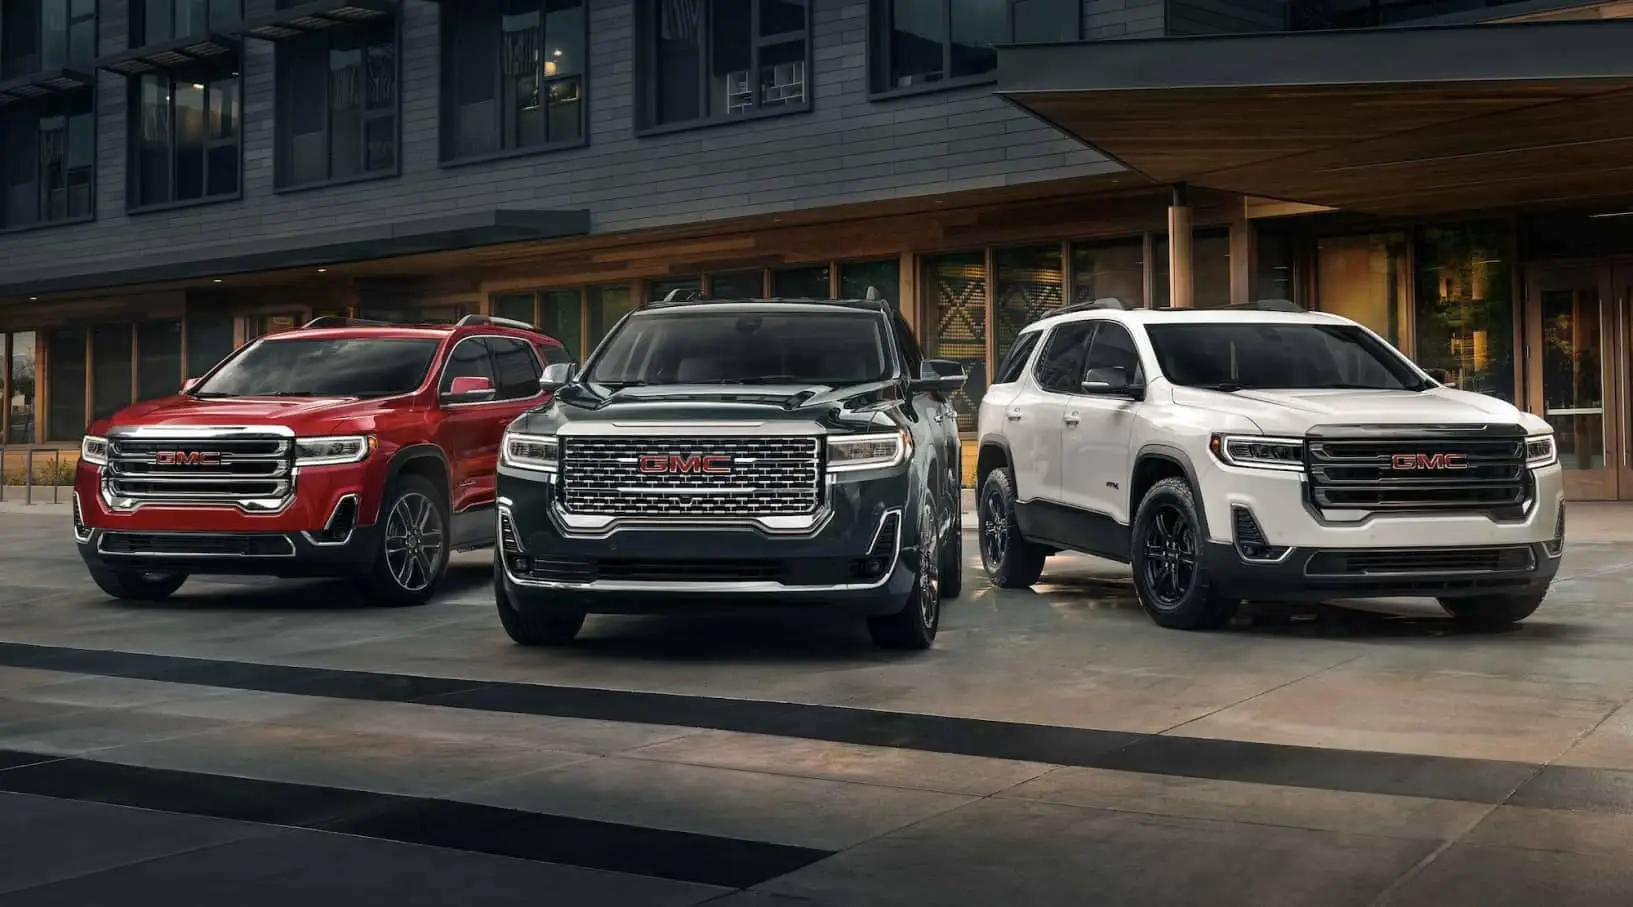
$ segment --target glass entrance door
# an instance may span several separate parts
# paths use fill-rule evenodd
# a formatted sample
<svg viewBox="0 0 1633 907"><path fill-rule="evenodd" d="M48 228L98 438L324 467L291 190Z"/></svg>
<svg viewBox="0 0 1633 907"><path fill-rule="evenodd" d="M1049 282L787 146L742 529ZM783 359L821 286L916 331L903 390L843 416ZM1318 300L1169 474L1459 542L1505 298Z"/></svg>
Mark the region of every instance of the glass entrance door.
<svg viewBox="0 0 1633 907"><path fill-rule="evenodd" d="M1526 343L1530 411L1540 414L1554 427L1559 458L1564 468L1567 497L1577 500L1612 500L1633 496L1633 470L1626 469L1628 420L1625 410L1625 361L1628 351L1624 296L1617 292L1616 281L1621 279L1612 266L1534 266L1527 275Z"/></svg>

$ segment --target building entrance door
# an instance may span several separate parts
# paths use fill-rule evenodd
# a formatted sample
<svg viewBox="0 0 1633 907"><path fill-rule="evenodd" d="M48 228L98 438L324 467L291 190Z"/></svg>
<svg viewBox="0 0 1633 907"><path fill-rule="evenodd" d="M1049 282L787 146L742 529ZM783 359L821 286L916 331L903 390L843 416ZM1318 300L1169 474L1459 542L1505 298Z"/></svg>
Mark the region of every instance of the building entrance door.
<svg viewBox="0 0 1633 907"><path fill-rule="evenodd" d="M1527 269L1525 328L1528 409L1543 416L1554 427L1559 458L1565 470L1566 495L1573 500L1633 500L1633 441L1633 396L1627 359L1633 350L1633 322L1628 309L1633 292L1633 263L1606 262L1589 264L1539 265Z"/></svg>

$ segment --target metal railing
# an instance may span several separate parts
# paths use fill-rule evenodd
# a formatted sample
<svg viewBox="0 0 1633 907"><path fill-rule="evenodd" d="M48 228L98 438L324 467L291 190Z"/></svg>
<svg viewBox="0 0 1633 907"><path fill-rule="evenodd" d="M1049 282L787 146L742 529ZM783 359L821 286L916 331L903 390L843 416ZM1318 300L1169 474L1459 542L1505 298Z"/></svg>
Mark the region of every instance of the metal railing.
<svg viewBox="0 0 1633 907"><path fill-rule="evenodd" d="M77 451L39 445L0 445L0 503L14 499L14 487L21 487L23 504L47 503L43 500L36 501L36 488L43 495L45 488L50 490L50 504L62 504L65 497L60 493L65 489L71 489L77 460ZM14 462L21 453L22 466L21 477L17 477ZM17 486L13 486L13 480L21 478ZM72 459L63 456L73 455Z"/></svg>

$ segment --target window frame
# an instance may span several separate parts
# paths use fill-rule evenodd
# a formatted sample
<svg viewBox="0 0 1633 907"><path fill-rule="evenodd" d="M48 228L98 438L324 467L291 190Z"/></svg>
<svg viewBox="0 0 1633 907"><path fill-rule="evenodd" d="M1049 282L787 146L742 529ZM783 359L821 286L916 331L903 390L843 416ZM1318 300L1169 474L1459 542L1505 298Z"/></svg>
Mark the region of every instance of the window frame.
<svg viewBox="0 0 1633 907"><path fill-rule="evenodd" d="M216 79L232 79L235 83L238 119L233 140L208 139L209 107L205 107L206 136L202 145L204 185L207 192L210 151L235 143L237 175L233 192L179 200L175 198L177 151L176 83L190 78L192 70L161 70L127 77L126 147L126 214L139 214L195 207L241 200L244 196L245 156L244 81L241 58L234 56L231 61L211 64L199 73L204 77L206 99L211 85ZM140 189L139 128L141 113L141 87L143 78L152 74L169 79L169 122L168 159L169 197L166 201L143 203Z"/></svg>
<svg viewBox="0 0 1633 907"><path fill-rule="evenodd" d="M245 18L245 0L237 0L238 13L235 21L228 23L214 22L213 0L205 3L205 22L203 30L187 35L175 34L173 28L167 37L154 39L148 32L146 18L146 3L142 0L127 0L128 20L128 48L133 49L152 46L186 38L202 36L214 32L224 31L243 23ZM174 25L177 3L186 0L168 0L172 26Z"/></svg>
<svg viewBox="0 0 1633 907"><path fill-rule="evenodd" d="M495 151L466 155L457 154L458 141L455 67L449 64L457 48L457 31L452 21L455 16L474 18L500 6L502 0L482 0L481 5L471 4L455 13L452 4L441 4L441 23L438 40L438 168L451 168L587 147L590 143L590 93L593 64L590 38L591 0L582 0L582 24L579 35L583 64L580 73L540 79L540 93L544 94L552 82L576 78L580 84L579 111L579 135L576 139L521 146L503 147L506 129L503 111L496 120L500 147ZM503 82L502 13L494 12L493 17L500 28L500 49L491 66L495 102L501 104L504 96ZM547 19L544 0L536 0L540 17L540 30L543 35ZM402 49L399 41L399 71L401 67ZM399 83L399 105L402 91Z"/></svg>
<svg viewBox="0 0 1633 907"><path fill-rule="evenodd" d="M366 36L377 23L365 22L320 31L280 41L274 51L274 194L287 194L370 181L400 177L402 173L403 143L402 137L403 53L403 17L400 10L391 15L389 29L393 55L394 81L393 101L388 111L369 111L366 102L359 108L358 117L363 137L362 154L366 166L367 127L371 121L390 117L392 121L393 163L391 167L336 177L332 175L332 135L329 125L332 110L329 97L325 97L324 147L330 173L325 179L306 182L289 182L289 151L286 143L292 136L288 124L290 97L287 67L294 64L284 52L284 47L302 43L320 45L333 52L333 36L345 31ZM365 39L361 44L366 78L368 44Z"/></svg>
<svg viewBox="0 0 1633 907"><path fill-rule="evenodd" d="M1095 322L1095 328L1086 346L1081 380L1086 380L1089 371L1094 368L1094 357L1103 335L1118 334L1127 341L1127 347L1133 353L1135 365L1134 373L1126 377L1131 385L1143 383L1146 372L1145 357L1133 332L1128 326L1110 319L1101 319Z"/></svg>
<svg viewBox="0 0 1633 907"><path fill-rule="evenodd" d="M88 94L91 155L89 189L89 210L85 214L54 219L43 217L30 223L11 225L6 223L3 207L0 207L0 235L11 234L91 222L97 219L97 204L100 136L99 123L99 94L96 86L92 85L51 97L6 105L13 110L0 109L0 127L3 127L7 113L27 111L36 122L40 117L40 104L49 104L81 93ZM34 153L34 181L37 210L43 209L43 183L39 157L39 131L36 125L34 142L31 147ZM6 182L8 163L4 151L3 141L0 141L0 192L4 192L10 185ZM66 143L69 130L66 120L64 127ZM65 144L65 159L69 150Z"/></svg>
<svg viewBox="0 0 1633 907"><path fill-rule="evenodd" d="M937 80L920 85L897 87L888 84L891 60L890 45L893 20L892 0L868 0L865 58L867 97L874 101L936 93L993 84L998 80L996 67L990 72ZM941 0L943 29L941 36L943 73L951 73L952 40L952 9L960 0ZM1006 0L1010 42L1014 36L1016 0ZM1083 39L1082 11L1079 7L1076 26L1077 40Z"/></svg>
<svg viewBox="0 0 1633 907"><path fill-rule="evenodd" d="M1063 396L1081 395L1083 378L1088 354L1100 325L1100 319L1081 319L1063 322L1050 328L1048 336L1041 341L1042 347L1033 361L1030 373L1034 384L1041 392ZM1080 329L1084 332L1078 343L1080 348L1076 373L1076 382L1070 389L1062 390L1051 385L1040 372L1056 341L1067 332Z"/></svg>
<svg viewBox="0 0 1633 907"><path fill-rule="evenodd" d="M634 135L653 136L807 113L814 110L814 81L813 0L801 0L804 13L802 36L798 39L793 31L765 37L759 34L760 0L750 0L751 72L755 74L756 107L751 111L741 114L706 114L694 119L664 123L659 119L657 83L659 76L657 61L657 14L659 0L635 0L637 28ZM761 51L766 47L789 43L802 38L804 47L805 91L801 102L767 109L758 105L760 61ZM705 51L699 73L698 92L706 107L709 58L712 42L708 37L712 30L714 0L697 0L702 6Z"/></svg>

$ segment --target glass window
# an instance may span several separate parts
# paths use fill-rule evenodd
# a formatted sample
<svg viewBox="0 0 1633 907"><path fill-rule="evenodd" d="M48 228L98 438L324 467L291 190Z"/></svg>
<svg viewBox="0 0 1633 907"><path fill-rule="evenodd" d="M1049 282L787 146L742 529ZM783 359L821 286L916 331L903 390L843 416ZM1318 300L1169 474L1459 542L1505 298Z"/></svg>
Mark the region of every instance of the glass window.
<svg viewBox="0 0 1633 907"><path fill-rule="evenodd" d="M540 293L541 320L538 325L545 333L561 342L570 355L577 359L581 340L582 326L581 295L578 290L558 290Z"/></svg>
<svg viewBox="0 0 1633 907"><path fill-rule="evenodd" d="M149 73L131 81L136 118L129 138L136 171L131 175L133 208L237 194L240 168L239 138L241 115L238 77L223 72L185 74Z"/></svg>
<svg viewBox="0 0 1633 907"><path fill-rule="evenodd" d="M293 186L370 173L387 172L396 169L398 71L395 23L388 20L360 28L339 27L281 42L277 49L278 185Z"/></svg>
<svg viewBox="0 0 1633 907"><path fill-rule="evenodd" d="M1044 349L1038 360L1035 373L1039 386L1043 389L1062 394L1076 394L1081 393L1085 359L1090 339L1095 326L1094 321L1078 321L1056 326L1051 332Z"/></svg>
<svg viewBox="0 0 1633 907"><path fill-rule="evenodd" d="M209 31L226 31L242 20L242 0L131 0L131 47L154 44L182 37L200 36Z"/></svg>
<svg viewBox="0 0 1633 907"><path fill-rule="evenodd" d="M51 331L47 343L48 362L47 389L49 400L48 425L49 441L71 441L80 438L86 425L86 353L87 331L82 328L64 328Z"/></svg>
<svg viewBox="0 0 1633 907"><path fill-rule="evenodd" d="M656 126L738 116L781 109L804 109L808 100L809 45L806 0L696 0L678 3L665 0L643 0L643 21L652 23L641 62L650 92L643 125Z"/></svg>
<svg viewBox="0 0 1633 907"><path fill-rule="evenodd" d="M587 379L612 385L636 382L647 384L734 383L847 385L879 380L894 373L885 323L875 314L845 310L817 313L721 314L657 309L632 317L610 338Z"/></svg>
<svg viewBox="0 0 1633 907"><path fill-rule="evenodd" d="M1230 304L1230 245L1228 228L1194 231L1192 240L1193 304L1197 306L1214 306ZM1170 306L1169 247L1166 235L1159 235L1153 241L1153 254L1152 307L1165 308Z"/></svg>
<svg viewBox="0 0 1633 907"><path fill-rule="evenodd" d="M1022 333L997 370L993 384L1006 384L1020 380L1026 364L1043 333L1042 329Z"/></svg>
<svg viewBox="0 0 1633 907"><path fill-rule="evenodd" d="M92 92L86 89L35 102L10 104L0 109L0 188L5 192L0 204L0 228L89 217L93 213L95 138Z"/></svg>
<svg viewBox="0 0 1633 907"><path fill-rule="evenodd" d="M1399 348L1404 342L1410 289L1407 263L1407 237L1402 232L1364 236L1324 238L1317 243L1317 308L1344 317L1365 325Z"/></svg>
<svg viewBox="0 0 1633 907"><path fill-rule="evenodd" d="M42 10L36 2L0 2L0 65L0 74L7 78L39 71L44 68L42 62Z"/></svg>
<svg viewBox="0 0 1633 907"><path fill-rule="evenodd" d="M10 338L10 374L6 442L14 444L36 443L36 411L37 339L33 332L13 333Z"/></svg>
<svg viewBox="0 0 1633 907"><path fill-rule="evenodd" d="M530 293L523 294L506 294L494 296L492 302L492 312L494 316L523 322L529 324L536 324L535 317L534 295Z"/></svg>
<svg viewBox="0 0 1633 907"><path fill-rule="evenodd" d="M593 349L614 325L633 308L630 289L626 286L591 287L587 292L588 326L588 336L590 345Z"/></svg>
<svg viewBox="0 0 1633 907"><path fill-rule="evenodd" d="M1414 357L1423 368L1445 369L1459 389L1489 394L1511 403L1515 401L1513 278L1511 259L1512 236L1506 222L1486 222L1419 229L1416 234L1415 262L1417 275Z"/></svg>
<svg viewBox="0 0 1633 907"><path fill-rule="evenodd" d="M1393 350L1356 326L1339 324L1225 323L1215 321L1190 324L1171 323L1147 326L1147 333L1163 375L1174 384L1228 391L1248 389L1311 389L1358 388L1386 390L1419 390L1429 387Z"/></svg>
<svg viewBox="0 0 1633 907"><path fill-rule="evenodd" d="M710 282L710 297L718 299L758 299L764 296L764 273L758 270L751 271L712 275Z"/></svg>
<svg viewBox="0 0 1633 907"><path fill-rule="evenodd" d="M873 288L884 298L891 300L895 307L900 311L900 258L892 258L867 262L849 262L840 264L840 298L859 299L866 298L867 289Z"/></svg>
<svg viewBox="0 0 1633 907"><path fill-rule="evenodd" d="M497 399L519 399L534 396L540 392L539 381L542 371L539 361L531 345L520 340L506 339L490 339L485 341L491 351L497 380Z"/></svg>
<svg viewBox="0 0 1633 907"><path fill-rule="evenodd" d="M233 352L234 346L234 326L232 317L223 315L190 315L186 320L186 361L188 378L199 378Z"/></svg>
<svg viewBox="0 0 1633 907"><path fill-rule="evenodd" d="M1073 303L1086 303L1105 298L1116 298L1127 308L1144 307L1145 300L1144 241L1143 236L1102 241L1076 243L1072 245L1073 283Z"/></svg>
<svg viewBox="0 0 1633 907"><path fill-rule="evenodd" d="M925 314L927 321L923 335L928 357L959 361L969 375L963 389L953 395L953 403L959 414L960 431L974 431L980 402L985 390L988 364L986 355L988 287L984 252L968 252L929 257L924 260L921 284L927 310Z"/></svg>
<svg viewBox="0 0 1633 907"><path fill-rule="evenodd" d="M584 138L583 79L586 69L586 21L583 0L466 0L455 14L453 5L443 8L450 24L444 31L444 159L458 159L509 150L579 143Z"/></svg>
<svg viewBox="0 0 1633 907"><path fill-rule="evenodd" d="M777 298L812 299L826 299L831 297L830 268L826 266L814 266L772 272L772 295Z"/></svg>
<svg viewBox="0 0 1633 907"><path fill-rule="evenodd" d="M441 343L435 339L355 338L311 338L295 334L262 339L248 346L190 392L199 397L306 396L386 397L412 392L421 385ZM478 348L485 363L485 350L478 344L461 344Z"/></svg>
<svg viewBox="0 0 1633 907"><path fill-rule="evenodd" d="M167 397L178 393L182 380L182 328L179 320L141 322L136 328L137 356L137 400L147 400Z"/></svg>
<svg viewBox="0 0 1633 907"><path fill-rule="evenodd" d="M279 333L295 329L303 323L301 313L279 313L258 315L247 318L245 324L245 341L252 340L265 335Z"/></svg>
<svg viewBox="0 0 1633 907"><path fill-rule="evenodd" d="M1079 39L1081 12L1076 0L872 0L875 69L871 83L874 91L908 89L955 79L991 78L996 72L995 45L1018 42L1055 42Z"/></svg>
<svg viewBox="0 0 1633 907"><path fill-rule="evenodd" d="M996 280L997 355L1000 360L1006 357L1021 329L1063 305L1064 279L1060 244L1053 245L999 250L995 252Z"/></svg>
<svg viewBox="0 0 1633 907"><path fill-rule="evenodd" d="M128 324L97 325L92 331L93 421L109 417L132 402L132 326Z"/></svg>
<svg viewBox="0 0 1633 907"><path fill-rule="evenodd" d="M1117 323L1101 322L1092 340L1084 365L1084 380L1088 380L1089 373L1095 370L1118 372L1126 385L1138 382L1143 374L1138 351L1132 336L1127 329Z"/></svg>
<svg viewBox="0 0 1633 907"><path fill-rule="evenodd" d="M497 378L494 372L491 354L487 346L479 339L467 339L459 343L450 355L439 386L439 393L449 393L455 378L485 378L497 388Z"/></svg>
<svg viewBox="0 0 1633 907"><path fill-rule="evenodd" d="M412 307L412 314L404 319L410 322L424 324L453 324L468 315L475 314L478 307L475 303L452 303L450 304L438 304L420 305Z"/></svg>
<svg viewBox="0 0 1633 907"><path fill-rule="evenodd" d="M21 32L24 37L17 48L6 48L10 51L23 50L18 57L8 56L7 76L61 68L88 68L95 58L96 0L14 0L4 4L5 13L0 29Z"/></svg>
<svg viewBox="0 0 1633 907"><path fill-rule="evenodd" d="M700 293L702 284L700 277L680 277L650 281L647 286L647 295L648 301L662 301L669 293L679 290L684 295L685 291Z"/></svg>

